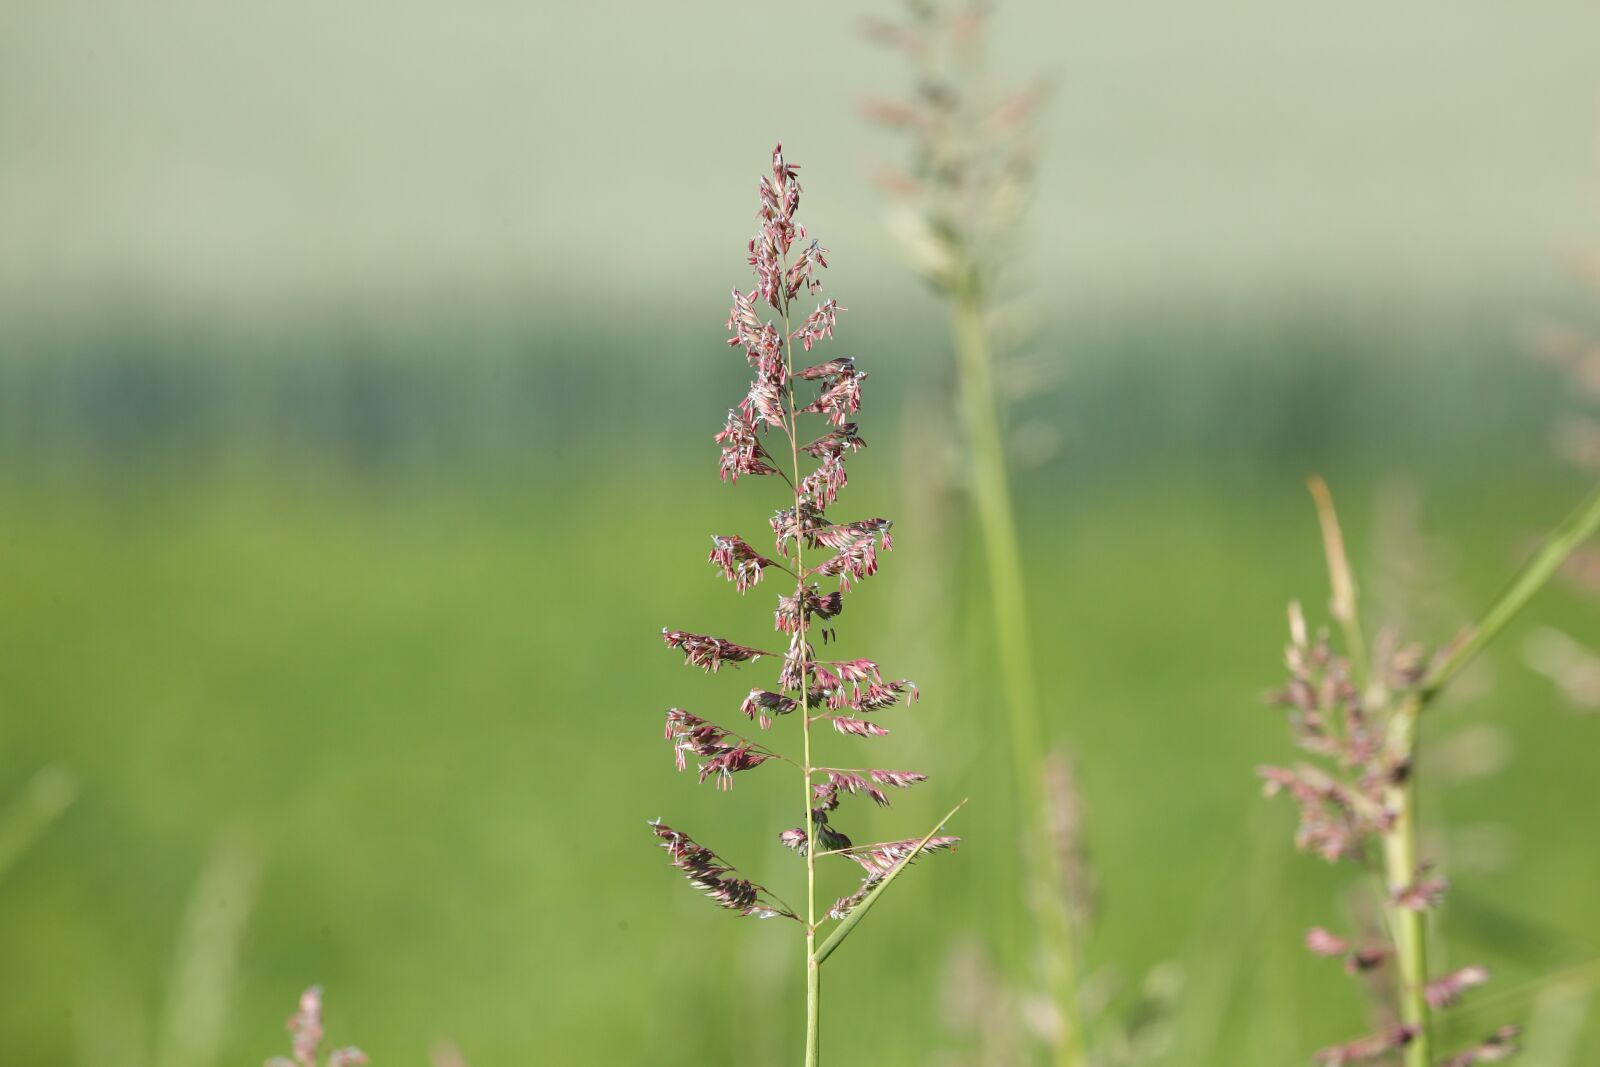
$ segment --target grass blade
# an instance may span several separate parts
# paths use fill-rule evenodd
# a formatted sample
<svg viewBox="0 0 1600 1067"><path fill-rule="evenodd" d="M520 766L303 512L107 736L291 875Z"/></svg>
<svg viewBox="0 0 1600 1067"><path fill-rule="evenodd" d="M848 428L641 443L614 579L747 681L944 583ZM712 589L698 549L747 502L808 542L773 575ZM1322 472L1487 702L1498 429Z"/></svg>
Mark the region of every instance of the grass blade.
<svg viewBox="0 0 1600 1067"><path fill-rule="evenodd" d="M861 903L847 915L813 954L812 963L819 965L827 959L849 935L888 887L921 852L927 844L966 803L965 799L958 804L926 834L912 851L898 864L891 871Z"/></svg>

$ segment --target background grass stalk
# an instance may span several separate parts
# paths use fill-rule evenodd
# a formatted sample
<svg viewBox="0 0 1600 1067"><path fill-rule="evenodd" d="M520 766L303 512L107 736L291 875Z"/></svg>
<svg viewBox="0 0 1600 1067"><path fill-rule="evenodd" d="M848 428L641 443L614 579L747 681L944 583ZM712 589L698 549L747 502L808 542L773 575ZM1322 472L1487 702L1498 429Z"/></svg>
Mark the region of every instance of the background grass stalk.
<svg viewBox="0 0 1600 1067"><path fill-rule="evenodd" d="M1061 1030L1054 1061L1061 1067L1077 1067L1085 1062L1085 1041L1079 991L1079 960L1059 858L1044 821L1043 738L1021 557L980 292L974 280L956 290L952 304L953 333L960 381L961 406L971 454L971 483L984 547L998 659L1025 843L1022 853L1023 882L1039 920L1039 935L1047 957L1049 992L1059 1014Z"/></svg>
<svg viewBox="0 0 1600 1067"><path fill-rule="evenodd" d="M1384 795L1386 807L1393 813L1394 823L1383 843L1385 877L1390 892L1386 898L1385 907L1399 965L1401 1022L1415 1029L1415 1034L1404 1050L1405 1067L1430 1067L1432 1061L1429 1005L1426 998L1427 972L1426 916L1423 911L1395 903L1394 892L1411 884L1417 874L1417 809L1415 761L1417 755L1416 724L1423 703L1416 697L1410 697L1397 710L1391 725L1400 751L1406 752L1407 772L1403 781L1389 786Z"/></svg>

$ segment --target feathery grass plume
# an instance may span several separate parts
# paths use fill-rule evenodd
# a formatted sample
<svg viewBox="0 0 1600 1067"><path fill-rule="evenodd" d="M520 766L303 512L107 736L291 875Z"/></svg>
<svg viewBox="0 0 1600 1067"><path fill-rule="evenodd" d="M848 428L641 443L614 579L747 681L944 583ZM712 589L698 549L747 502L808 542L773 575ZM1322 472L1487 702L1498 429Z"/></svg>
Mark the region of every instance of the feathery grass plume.
<svg viewBox="0 0 1600 1067"><path fill-rule="evenodd" d="M1005 94L993 92L986 69L986 29L993 4L979 0L907 0L903 19L869 21L868 38L905 57L914 78L908 98L869 101L865 110L870 119L910 140L911 166L883 171L880 181L897 203L890 223L918 272L948 306L970 470L966 481L973 498L984 546L990 600L1023 837L1018 855L1025 895L1038 929L1022 941L1038 950L1041 977L1059 1018L1053 1059L1064 1067L1079 1067L1088 1057L1080 984L1082 931L1076 929L1069 899L1079 891L1067 884L1046 823L1045 738L1033 660L1033 648L1001 408L1003 397L1027 377L1017 366L1000 366L994 355L1006 321L1000 299L1007 265L1013 261L1031 190L1037 152L1033 123L1046 92L1040 83Z"/></svg>
<svg viewBox="0 0 1600 1067"><path fill-rule="evenodd" d="M285 1026L292 1036L292 1057L275 1057L266 1061L266 1067L321 1067L319 1051L324 1035L322 1020L322 991L320 986L312 986L301 994L297 1011L287 1019ZM369 1063L366 1053L352 1046L331 1051L325 1062L325 1067L355 1067Z"/></svg>
<svg viewBox="0 0 1600 1067"><path fill-rule="evenodd" d="M812 639L836 640L832 627L853 584L876 573L880 554L892 549L891 521L880 517L836 522L827 513L848 483L845 460L865 447L856 421L866 376L848 356L797 367L795 357L832 338L843 306L827 298L801 319L800 302L819 294L829 251L795 219L802 195L797 166L785 161L780 144L773 150L771 172L759 182L758 232L746 246L756 284L747 292L735 288L727 328L755 377L714 438L721 449L720 473L729 484L750 477L781 480L787 491L769 523L776 545L768 558L737 534L715 534L709 562L744 595L775 568L794 580L792 592L778 593L773 628L788 639L784 652L768 651L716 637L663 629L663 641L708 674L770 658L780 662L775 688L753 687L738 710L764 732L792 716L799 734L799 756L787 755L681 708L667 710L665 732L680 772L697 756L699 778L729 789L736 775L778 761L798 770L804 794L803 825L780 832L779 841L805 860L805 907L793 909L765 887L745 878L710 849L657 820L650 827L675 868L717 905L745 916L794 920L805 930L807 1004L805 1063L814 1067L820 1054L820 968L898 875L923 853L953 849L960 839L938 834L954 810L924 837L859 846L831 824L843 796L860 795L887 807L890 793L927 780L920 772L822 766L815 757L813 727L824 723L842 734L874 739L889 732L872 717L918 694L912 682L885 678L876 662L862 658L820 658ZM819 916L816 860L831 856L860 865L865 874L858 887ZM827 920L839 921L819 945L818 936ZM836 580L836 589L822 592L822 581Z"/></svg>
<svg viewBox="0 0 1600 1067"><path fill-rule="evenodd" d="M991 298L1004 267L1013 260L1031 192L1038 151L1033 121L1048 92L1040 81L1017 90L996 92L989 80L986 33L994 5L986 0L908 0L902 19L869 19L865 26L867 38L904 58L914 81L906 98L872 98L863 107L867 119L907 138L912 150L908 167L883 167L878 182L902 209L893 217L895 229L918 271L936 288L952 293L975 285Z"/></svg>
<svg viewBox="0 0 1600 1067"><path fill-rule="evenodd" d="M1311 633L1298 603L1289 609L1288 683L1272 700L1286 712L1292 738L1310 758L1287 767L1260 767L1267 795L1287 794L1300 812L1295 845L1330 862L1348 861L1377 873L1381 931L1346 936L1317 926L1306 934L1306 948L1315 955L1343 960L1345 970L1368 981L1384 1000L1385 1025L1379 1031L1317 1052L1316 1060L1327 1065L1353 1064L1400 1054L1406 1067L1434 1067L1432 1017L1490 977L1484 968L1472 966L1429 978L1426 912L1438 907L1449 887L1420 857L1416 799L1420 750L1419 723L1423 713L1471 658L1492 640L1572 553L1600 527L1600 487L1559 526L1480 620L1431 657L1386 636L1368 647L1361 624L1357 592L1330 492L1319 478L1309 482L1320 522L1332 592L1328 610L1342 634L1342 652L1326 629ZM1445 1062L1461 1066L1510 1056L1515 1031L1507 1028Z"/></svg>

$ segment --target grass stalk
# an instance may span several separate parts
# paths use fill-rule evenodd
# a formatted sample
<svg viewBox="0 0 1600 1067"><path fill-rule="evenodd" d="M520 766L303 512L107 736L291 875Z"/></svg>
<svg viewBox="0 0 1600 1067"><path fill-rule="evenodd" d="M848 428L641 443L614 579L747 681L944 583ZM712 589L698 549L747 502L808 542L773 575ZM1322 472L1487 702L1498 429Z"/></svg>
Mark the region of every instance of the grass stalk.
<svg viewBox="0 0 1600 1067"><path fill-rule="evenodd" d="M1427 960L1426 916L1423 911L1395 903L1392 891L1411 884L1418 871L1416 774L1408 773L1403 782L1390 785L1385 792L1385 803L1394 816L1392 831L1383 840L1384 873L1391 892L1385 904L1389 928L1394 938L1400 981L1400 1022L1415 1029L1415 1035L1404 1051L1405 1067L1431 1067L1431 1019L1426 993L1428 979ZM1415 698L1409 698L1399 707L1391 724L1401 735L1413 762L1417 753L1416 723L1422 704Z"/></svg>
<svg viewBox="0 0 1600 1067"><path fill-rule="evenodd" d="M806 1047L805 1060L807 1067L816 1067L819 1058L820 1042L820 977L821 963L812 957L815 950L815 928L808 931L807 942L807 1000Z"/></svg>
<svg viewBox="0 0 1600 1067"><path fill-rule="evenodd" d="M1507 626L1573 552L1600 527L1600 485L1562 521L1480 617L1439 654L1414 686L1399 694L1385 728L1382 747L1388 772L1380 800L1391 821L1381 838L1383 886L1382 905L1398 971L1398 1014L1407 1034L1402 1053L1404 1067L1431 1067L1434 1061L1433 1022L1429 999L1429 949L1426 910L1416 902L1414 891L1420 874L1418 793L1421 716L1452 679ZM1378 701L1387 700L1387 686L1368 661L1357 605L1357 592L1332 498L1323 480L1313 477L1307 482L1316 504L1331 584L1330 613L1343 630L1356 691ZM1298 641L1304 645L1303 623Z"/></svg>
<svg viewBox="0 0 1600 1067"><path fill-rule="evenodd" d="M806 833L806 943L805 947L807 1004L805 1050L805 1067L818 1067L820 1059L820 962L815 958L817 922L816 909L816 825L812 814L813 798L812 793L813 767L811 737L812 715L806 683L807 613L803 608L798 614L798 636L800 651L800 686L798 694L802 732L803 822ZM801 468L798 433L798 407L792 385L786 392L789 442L791 446L792 475L790 482L797 516L805 501L800 488L804 475ZM781 314L785 367L790 383L795 379L790 301L786 294L782 300ZM805 537L795 539L796 602L803 603L807 574L804 559ZM789 269L786 257L782 262L783 270Z"/></svg>
<svg viewBox="0 0 1600 1067"><path fill-rule="evenodd" d="M1060 1067L1080 1067L1085 1061L1085 1039L1079 988L1079 952L1068 908L1060 860L1045 823L1043 733L1021 556L981 295L975 282L967 283L952 294L952 326L960 383L961 405L972 460L971 485L984 548L1001 681L1025 843L1022 862L1024 887L1038 915L1039 938L1047 956L1049 993L1059 1015L1062 1030L1053 1061Z"/></svg>
<svg viewBox="0 0 1600 1067"><path fill-rule="evenodd" d="M771 175L760 182L759 233L746 244L756 284L749 292L735 288L726 327L755 377L714 438L720 446L719 472L724 482L771 475L789 486L789 504L769 518L778 558L768 558L738 535L714 535L708 561L740 593L748 592L769 568L795 579L793 595L780 594L772 619L788 650L779 653L710 635L663 628L662 641L706 674L765 658L781 660L776 691L753 687L738 709L764 731L798 711L802 750L796 760L680 707L667 708L664 727L679 771L688 770L688 755L699 757L698 778L730 790L735 776L773 762L800 770L803 823L777 834L782 845L805 861L805 908L793 908L765 886L746 878L716 852L658 819L648 823L675 870L715 905L747 917L788 919L804 927L806 1002L804 1064L820 1064L822 964L910 860L927 851L953 851L960 838L946 835L856 845L829 820L846 796L869 798L881 807L890 803L886 790L903 790L929 777L913 770L819 765L813 744L815 724L824 721L841 734L874 739L890 732L873 720L878 712L917 699L918 689L909 679L886 678L871 658L822 659L809 644L811 632L834 640L832 625L856 583L878 572L879 553L892 550L891 519L872 517L840 522L825 514L848 483L844 459L864 447L855 419L865 378L852 357L836 357L797 369L797 344L808 353L820 342L832 340L841 306L825 299L801 320L795 314L795 298L819 294L829 251L794 218L800 203L799 168L784 159L781 143L773 148ZM816 884L819 854L842 855L865 872L857 889L819 913ZM826 428L816 439L801 443L800 415L818 416ZM818 930L829 920L840 922L819 951ZM837 578L838 590L823 594L817 578ZM769 452L765 443L782 435L790 447ZM797 396L801 387L815 390L810 404ZM801 455L817 461L807 474ZM821 549L821 563L806 566Z"/></svg>
<svg viewBox="0 0 1600 1067"><path fill-rule="evenodd" d="M1600 488L1598 484L1553 532L1482 615L1438 658L1416 689L1402 700L1390 722L1387 746L1407 773L1385 789L1385 803L1394 815L1393 831L1384 837L1383 854L1385 875L1391 891L1410 884L1418 872L1418 761L1420 754L1419 720L1423 712L1459 672L1511 622L1575 549L1600 529ZM1427 997L1428 959L1426 916L1422 911L1395 903L1392 896L1386 907L1395 943L1401 982L1401 1022L1415 1028L1415 1036L1404 1050L1404 1067L1428 1067L1432 1062L1432 1019ZM1335 577L1335 602L1340 601L1341 582Z"/></svg>

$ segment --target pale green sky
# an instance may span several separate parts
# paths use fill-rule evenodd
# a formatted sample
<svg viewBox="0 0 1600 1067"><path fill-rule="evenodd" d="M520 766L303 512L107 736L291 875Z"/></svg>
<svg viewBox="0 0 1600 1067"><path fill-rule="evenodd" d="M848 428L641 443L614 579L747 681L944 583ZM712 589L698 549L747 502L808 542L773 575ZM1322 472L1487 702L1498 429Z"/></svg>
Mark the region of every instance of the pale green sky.
<svg viewBox="0 0 1600 1067"><path fill-rule="evenodd" d="M809 216L838 250L869 248L880 201L866 179L873 160L897 155L856 119L855 100L902 83L896 64L856 38L855 20L888 4L608 3L141 0L7 0L0 48L0 293L80 299L111 286L185 300L366 296L538 285L552 279L665 299L730 284L767 145L780 134L807 171ZM1600 6L1592 0L1350 0L1334 5L1262 0L1102 0L1068 3L1010 1L1000 7L1000 58L1022 78L1042 69L1056 81L1033 243L1042 279L1086 293L1217 287L1247 291L1267 280L1396 280L1427 289L1484 277L1537 275L1563 249L1600 235ZM673 261L700 277L641 285Z"/></svg>

